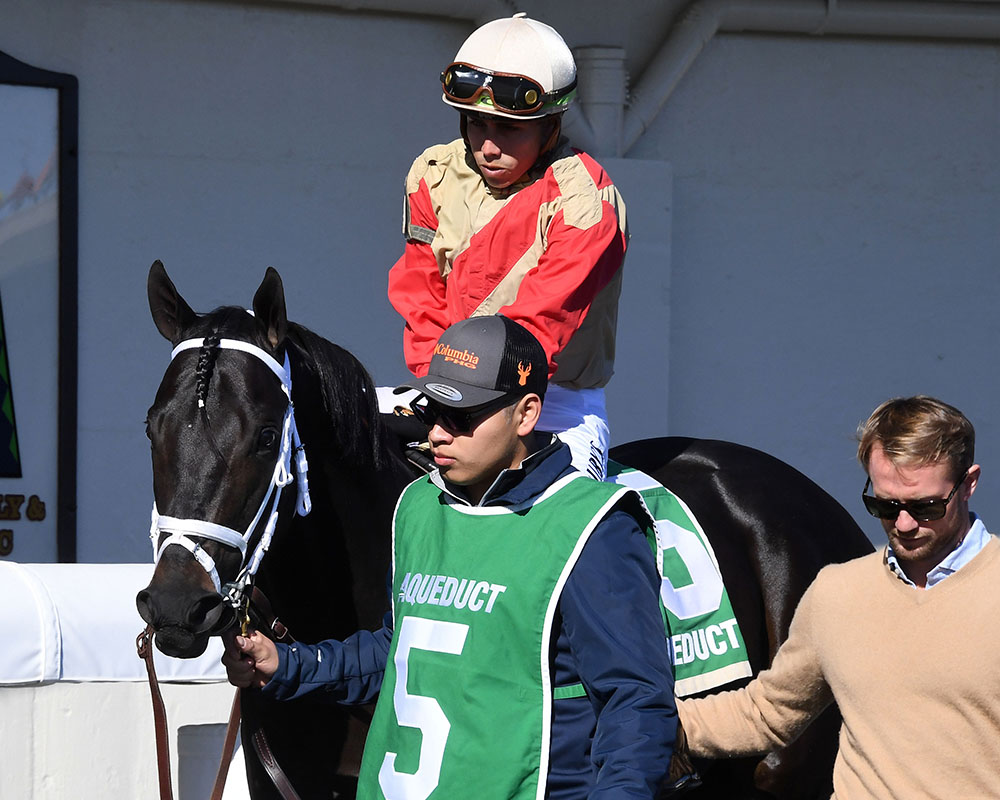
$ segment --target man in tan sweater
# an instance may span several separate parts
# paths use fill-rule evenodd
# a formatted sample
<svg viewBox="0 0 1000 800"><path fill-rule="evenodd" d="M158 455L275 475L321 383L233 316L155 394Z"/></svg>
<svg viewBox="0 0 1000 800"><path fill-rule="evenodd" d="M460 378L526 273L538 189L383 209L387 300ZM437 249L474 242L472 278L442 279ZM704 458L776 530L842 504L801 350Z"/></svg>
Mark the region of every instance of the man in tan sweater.
<svg viewBox="0 0 1000 800"><path fill-rule="evenodd" d="M833 777L836 800L883 800L1000 798L1000 543L968 509L981 469L974 462L974 429L959 410L932 398L920 396L884 402L859 429L858 457L869 476L862 497L869 512L880 519L889 539L884 551L823 569L800 601L789 634L770 667L743 689L700 699L679 701L680 716L693 755L717 758L766 752L792 741L832 700L837 702L844 719Z"/></svg>

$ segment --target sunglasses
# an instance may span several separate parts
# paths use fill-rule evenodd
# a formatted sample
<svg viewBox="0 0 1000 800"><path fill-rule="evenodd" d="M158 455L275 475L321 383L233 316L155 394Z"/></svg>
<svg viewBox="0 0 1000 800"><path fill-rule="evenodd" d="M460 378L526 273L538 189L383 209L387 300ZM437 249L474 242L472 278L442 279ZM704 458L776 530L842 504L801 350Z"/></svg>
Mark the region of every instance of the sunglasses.
<svg viewBox="0 0 1000 800"><path fill-rule="evenodd" d="M461 434L470 433L482 419L498 410L516 402L520 398L509 395L505 395L495 400L476 407L464 409L458 409L442 405L425 397L422 402L413 402L410 407L415 417L422 423L428 426L432 426L440 422L442 426L451 432Z"/></svg>
<svg viewBox="0 0 1000 800"><path fill-rule="evenodd" d="M447 67L440 77L444 94L449 100L474 106L484 93L488 95L494 107L511 114L529 114L537 111L545 105L569 94L576 88L575 80L570 86L548 93L534 80L522 75L492 72L456 62Z"/></svg>
<svg viewBox="0 0 1000 800"><path fill-rule="evenodd" d="M888 520L896 520L900 512L905 510L913 519L921 522L937 520L944 517L947 505L967 477L967 472L955 485L947 497L943 499L934 499L902 503L896 500L873 497L866 493L871 484L870 476L866 482L862 495L862 499L867 511L876 518Z"/></svg>

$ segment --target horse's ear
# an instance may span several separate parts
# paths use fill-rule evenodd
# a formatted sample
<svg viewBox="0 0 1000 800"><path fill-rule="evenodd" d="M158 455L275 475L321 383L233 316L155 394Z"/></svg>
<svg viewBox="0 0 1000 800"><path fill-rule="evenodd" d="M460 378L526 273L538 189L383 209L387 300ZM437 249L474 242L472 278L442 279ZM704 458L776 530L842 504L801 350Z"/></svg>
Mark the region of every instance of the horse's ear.
<svg viewBox="0 0 1000 800"><path fill-rule="evenodd" d="M282 282L279 273L272 267L268 267L263 280L254 297L253 308L258 327L270 345L273 350L284 340L287 332L287 316Z"/></svg>
<svg viewBox="0 0 1000 800"><path fill-rule="evenodd" d="M180 295L169 277L161 261L156 259L151 266L147 282L148 299L153 321L162 336L173 343L179 340L181 333L195 322L197 315Z"/></svg>

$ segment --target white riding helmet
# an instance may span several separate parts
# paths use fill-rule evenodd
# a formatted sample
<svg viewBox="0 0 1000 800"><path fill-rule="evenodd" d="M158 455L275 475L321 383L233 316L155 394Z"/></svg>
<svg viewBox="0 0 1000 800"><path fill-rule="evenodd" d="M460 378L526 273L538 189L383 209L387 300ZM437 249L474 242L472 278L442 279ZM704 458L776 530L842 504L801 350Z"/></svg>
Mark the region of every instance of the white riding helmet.
<svg viewBox="0 0 1000 800"><path fill-rule="evenodd" d="M571 51L558 32L551 27L519 13L510 18L498 19L481 26L466 39L451 64L441 74L444 102L454 107L516 119L536 119L565 111L576 95L576 67Z"/></svg>

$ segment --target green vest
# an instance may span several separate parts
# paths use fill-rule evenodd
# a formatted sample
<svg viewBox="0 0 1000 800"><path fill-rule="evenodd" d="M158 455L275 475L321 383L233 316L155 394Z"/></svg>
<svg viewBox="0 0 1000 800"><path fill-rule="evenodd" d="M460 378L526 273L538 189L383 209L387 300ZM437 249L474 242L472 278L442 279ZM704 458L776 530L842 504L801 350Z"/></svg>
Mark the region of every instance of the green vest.
<svg viewBox="0 0 1000 800"><path fill-rule="evenodd" d="M552 696L549 654L551 627L561 591L592 530L629 491L575 473L554 483L541 497L520 507L470 507L452 501L426 478L414 482L403 493L395 516L393 577L394 633L381 691L365 747L357 797L390 800L473 797L505 800L543 798L548 767Z"/></svg>

